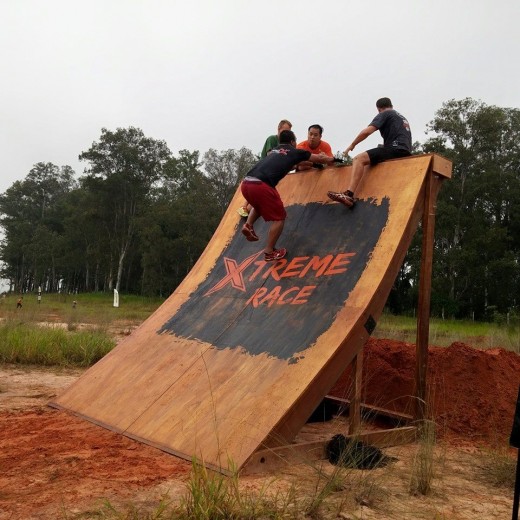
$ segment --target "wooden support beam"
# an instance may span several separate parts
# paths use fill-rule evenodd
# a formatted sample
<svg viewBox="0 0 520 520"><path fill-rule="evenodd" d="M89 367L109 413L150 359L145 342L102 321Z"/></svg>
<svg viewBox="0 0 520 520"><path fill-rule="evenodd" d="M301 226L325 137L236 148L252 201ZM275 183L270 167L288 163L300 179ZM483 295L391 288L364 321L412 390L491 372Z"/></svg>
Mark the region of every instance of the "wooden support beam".
<svg viewBox="0 0 520 520"><path fill-rule="evenodd" d="M406 423L413 421L414 417L413 415L403 413L364 403L360 403L360 409L365 412L367 412L366 415L375 416L383 416L397 421L401 421ZM328 395L324 398L335 403L340 407L350 408L352 405L352 400L340 398L335 396Z"/></svg>
<svg viewBox="0 0 520 520"><path fill-rule="evenodd" d="M448 160L441 156L437 154L429 154L432 158L431 170L433 174L437 175L443 179L450 179L452 176L452 163Z"/></svg>
<svg viewBox="0 0 520 520"><path fill-rule="evenodd" d="M137 329L50 404L183 458L204 460L206 467L227 474L242 466L260 449L290 444L335 382L362 349L382 311L422 215L429 248L433 248L433 221L436 180L450 176L450 162L432 155L421 155L380 163L365 176L356 192L359 199L355 212L323 200L327 191L345 191L352 172L347 165L340 176L335 166L286 176L277 187L290 215L283 234L292 257L275 265L264 264L257 244L244 241L236 211L244 197L238 188L215 234L189 274L170 297ZM361 378L358 379L355 408L361 408ZM267 235L268 224L260 220L257 233ZM421 294L421 299L429 298L429 279ZM427 324L429 305L420 311ZM424 376L420 384L420 396L425 394ZM194 313L204 315L205 320L193 320ZM421 336L428 342L421 323ZM362 366L360 357L357 363L360 373Z"/></svg>
<svg viewBox="0 0 520 520"><path fill-rule="evenodd" d="M353 362L354 382L354 395L352 403L349 409L349 434L352 435L356 434L359 430L361 425L361 403L362 381L363 357L363 349L360 349Z"/></svg>
<svg viewBox="0 0 520 520"><path fill-rule="evenodd" d="M326 440L280 446L275 448L260 450L254 453L244 467L241 473L245 475L263 473L276 470L281 468L288 464L312 463L317 461L326 459L325 448L330 439ZM355 439L363 442L366 444L381 448L406 444L414 442L417 436L417 428L408 426L404 427L370 432L362 432L357 435L348 435L345 437Z"/></svg>
<svg viewBox="0 0 520 520"><path fill-rule="evenodd" d="M422 420L426 417L427 405L427 375L429 332L432 269L433 265L434 235L437 196L440 188L442 177L437 176L431 164L429 172L425 180L425 187L422 223L422 250L418 302L416 348L416 365L414 401L414 416L416 420Z"/></svg>

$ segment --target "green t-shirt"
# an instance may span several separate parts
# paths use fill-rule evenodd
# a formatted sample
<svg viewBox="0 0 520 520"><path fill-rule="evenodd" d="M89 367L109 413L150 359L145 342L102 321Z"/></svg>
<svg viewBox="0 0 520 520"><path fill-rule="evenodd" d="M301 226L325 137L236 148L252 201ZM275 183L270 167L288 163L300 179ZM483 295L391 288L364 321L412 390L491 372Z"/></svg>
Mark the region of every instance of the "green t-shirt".
<svg viewBox="0 0 520 520"><path fill-rule="evenodd" d="M278 140L278 136L276 135L272 135L267 138L261 153L261 158L263 158L267 156L268 152L277 147L279 143Z"/></svg>

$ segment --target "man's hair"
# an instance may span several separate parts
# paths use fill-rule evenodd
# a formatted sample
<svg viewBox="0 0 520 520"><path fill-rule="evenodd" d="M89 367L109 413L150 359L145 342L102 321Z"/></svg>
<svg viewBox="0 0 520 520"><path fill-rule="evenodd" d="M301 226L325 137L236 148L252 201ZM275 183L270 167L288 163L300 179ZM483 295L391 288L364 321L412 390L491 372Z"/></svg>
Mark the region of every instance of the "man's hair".
<svg viewBox="0 0 520 520"><path fill-rule="evenodd" d="M379 99L378 99L376 103L376 107L380 109L389 108L393 108L392 102L391 102L390 98L386 97L384 97Z"/></svg>
<svg viewBox="0 0 520 520"><path fill-rule="evenodd" d="M278 130L280 130L282 126L287 125L290 127L288 128L292 128L292 124L289 120L285 119L284 119L280 121L278 125Z"/></svg>
<svg viewBox="0 0 520 520"><path fill-rule="evenodd" d="M296 141L295 133L290 130L283 130L280 134L279 139L279 143L282 144L289 144L294 141Z"/></svg>
<svg viewBox="0 0 520 520"><path fill-rule="evenodd" d="M314 124L309 126L308 131L309 131L313 128L317 129L319 132L320 136L322 135L323 131L323 127L321 125L317 124Z"/></svg>

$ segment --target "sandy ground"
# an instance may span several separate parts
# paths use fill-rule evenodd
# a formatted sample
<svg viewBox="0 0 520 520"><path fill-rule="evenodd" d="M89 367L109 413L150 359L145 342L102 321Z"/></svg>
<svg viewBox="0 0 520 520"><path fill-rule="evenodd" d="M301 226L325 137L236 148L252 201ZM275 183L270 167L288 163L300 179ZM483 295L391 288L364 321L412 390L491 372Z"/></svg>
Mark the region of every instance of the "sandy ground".
<svg viewBox="0 0 520 520"><path fill-rule="evenodd" d="M124 510L129 502L145 510L152 510L165 495L176 501L184 494L191 467L189 463L80 419L70 414L46 406L49 400L73 382L83 371L76 369L57 369L0 365L0 520L97 518L105 500L120 510ZM485 435L465 435L463 429L456 426L435 447L433 490L428 496L414 496L409 493L412 468L419 448L417 444L384 449L385 454L394 457L395 461L386 467L371 471L347 470L345 488L334 492L319 518L384 519L511 519L512 489L493 487L484 480L482 467L492 462L486 455L491 439ZM241 485L246 489L260 489L267 481L273 490L286 489L293 484L307 497L315 495L318 478L316 468L309 464L297 464L268 475L241 477ZM324 430L318 425L307 425L301 435L307 439L322 436ZM342 418L323 426L327 434L345 432ZM498 353L492 351L482 357L489 378ZM331 474L336 468L325 461L319 464L324 474ZM471 365L476 366L473 352L462 347L459 354L470 356ZM514 402L502 407L505 417L514 407ZM381 362L374 346L368 357ZM518 386L518 379L510 383L514 393ZM335 392L341 394L344 388L340 383ZM450 412L443 409L443 423ZM511 365L511 358L507 352L504 358ZM470 392L480 395L477 387ZM516 451L511 450L511 457L516 457Z"/></svg>

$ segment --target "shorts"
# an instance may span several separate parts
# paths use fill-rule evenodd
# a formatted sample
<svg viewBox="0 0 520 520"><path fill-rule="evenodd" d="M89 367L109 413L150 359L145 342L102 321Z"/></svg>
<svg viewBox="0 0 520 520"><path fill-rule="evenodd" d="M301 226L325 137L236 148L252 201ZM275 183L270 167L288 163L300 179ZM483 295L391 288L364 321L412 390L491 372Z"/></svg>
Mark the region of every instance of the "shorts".
<svg viewBox="0 0 520 520"><path fill-rule="evenodd" d="M281 221L286 219L287 214L277 190L264 182L242 181L241 186L241 191L248 203L262 216L265 221Z"/></svg>
<svg viewBox="0 0 520 520"><path fill-rule="evenodd" d="M373 165L392 159L406 157L412 155L406 150L402 149L383 147L381 146L376 148L370 149L366 151L370 159L370 164Z"/></svg>

